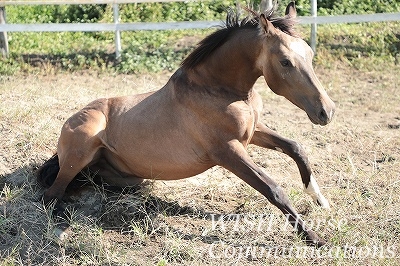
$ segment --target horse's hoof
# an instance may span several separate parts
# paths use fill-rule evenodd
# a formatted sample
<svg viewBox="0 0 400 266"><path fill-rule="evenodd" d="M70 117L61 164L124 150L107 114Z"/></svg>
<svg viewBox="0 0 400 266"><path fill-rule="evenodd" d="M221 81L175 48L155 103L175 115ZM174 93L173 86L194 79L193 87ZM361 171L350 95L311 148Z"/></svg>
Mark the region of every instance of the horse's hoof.
<svg viewBox="0 0 400 266"><path fill-rule="evenodd" d="M47 198L45 194L44 193L41 200L45 207L51 209L52 207L52 211L51 215L53 219L57 219L65 216L65 211L66 205L63 201L56 198L52 198L52 199Z"/></svg>
<svg viewBox="0 0 400 266"><path fill-rule="evenodd" d="M330 205L327 199L321 194L320 194L316 201L317 204L324 209L330 209Z"/></svg>
<svg viewBox="0 0 400 266"><path fill-rule="evenodd" d="M53 231L55 236L62 241L65 241L63 240L67 239L68 235L65 231L66 228L62 227L58 228L60 227L55 227L54 231Z"/></svg>
<svg viewBox="0 0 400 266"><path fill-rule="evenodd" d="M327 242L318 236L315 232L311 231L308 231L306 234L305 241L308 246L313 246L317 248L319 248L327 244Z"/></svg>
<svg viewBox="0 0 400 266"><path fill-rule="evenodd" d="M40 199L43 204L47 207L51 206L57 199L51 198L50 199L47 195L46 197L46 193L44 193L41 198L42 199Z"/></svg>

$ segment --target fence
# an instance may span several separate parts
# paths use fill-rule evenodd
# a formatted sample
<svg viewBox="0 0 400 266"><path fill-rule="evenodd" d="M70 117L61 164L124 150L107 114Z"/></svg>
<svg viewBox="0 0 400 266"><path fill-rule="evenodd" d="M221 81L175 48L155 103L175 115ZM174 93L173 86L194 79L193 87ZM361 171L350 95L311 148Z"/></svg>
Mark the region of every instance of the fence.
<svg viewBox="0 0 400 266"><path fill-rule="evenodd" d="M2 49L4 54L8 54L7 32L21 32L25 31L36 32L78 31L82 32L87 31L111 31L115 32L115 41L116 59L120 56L121 50L120 31L152 30L189 29L202 29L220 25L222 21L199 21L144 23L120 23L119 14L119 4L136 3L169 2L187 1L185 0L67 0L63 1L53 0L41 0L25 1L3 0L0 3L0 49ZM60 5L63 4L112 4L113 8L113 23L65 23L43 24L7 24L5 17L4 7L10 5ZM338 23L378 22L381 21L393 21L400 20L400 13L385 13L357 15L321 16L317 17L317 0L311 0L311 16L298 17L300 24L311 24L311 29L310 44L313 50L316 51L317 33L317 24ZM272 5L272 0L262 0L261 4L264 8ZM197 0L188 0L192 2Z"/></svg>

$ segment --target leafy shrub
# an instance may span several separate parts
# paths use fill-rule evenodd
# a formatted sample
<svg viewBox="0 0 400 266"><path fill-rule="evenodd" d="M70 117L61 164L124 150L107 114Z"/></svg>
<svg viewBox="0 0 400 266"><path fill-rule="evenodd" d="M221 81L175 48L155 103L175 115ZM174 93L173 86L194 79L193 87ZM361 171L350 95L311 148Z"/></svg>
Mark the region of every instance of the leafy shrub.
<svg viewBox="0 0 400 266"><path fill-rule="evenodd" d="M61 17L60 22L68 23L71 22L78 22L83 23L92 22L96 22L102 19L104 13L107 5L103 4L99 5L68 5L65 11Z"/></svg>
<svg viewBox="0 0 400 266"><path fill-rule="evenodd" d="M184 2L120 4L121 21L126 22L140 22L179 21L212 20L223 18L223 14L228 6L233 6L237 3L232 0L214 0L210 1ZM107 16L107 9L111 10L111 6L102 4L98 5L61 5L7 6L7 15L9 23L33 23L88 22L96 22L104 19L109 20ZM400 2L395 0L318 0L318 15L350 14L373 13L392 12L400 12ZM297 0L296 4L299 16L310 15L310 0ZM285 9L286 3L280 0L280 10ZM254 6L259 6L261 0L252 1Z"/></svg>
<svg viewBox="0 0 400 266"><path fill-rule="evenodd" d="M6 8L7 16L7 22L12 23L60 23L79 22L83 23L88 22L96 22L102 19L107 5L37 5L27 6L21 5L19 6L9 6Z"/></svg>
<svg viewBox="0 0 400 266"><path fill-rule="evenodd" d="M176 31L157 31L121 32L123 52L119 64L115 64L114 49L114 32L63 32L49 33L13 32L9 33L10 58L6 60L0 59L0 74L8 74L18 71L28 71L32 65L32 58L37 58L38 62L69 71L83 69L110 69L125 73L168 70L176 69L181 61L193 47L193 44L177 47L175 42L186 35L192 35L201 36L210 31L202 30ZM384 57L391 61L398 62L400 57L400 35L398 23L384 24L369 23L352 25L320 25L318 32L318 41L319 49L330 49L325 55L331 54L350 61L356 61L366 57ZM229 0L210 0L194 2L119 4L121 22L148 22L177 21L215 20L224 20L226 7L235 5L237 1ZM40 5L28 6L6 6L7 17L8 23L25 23L112 22L112 5ZM326 15L383 12L400 12L400 2L396 0L318 0L318 15ZM310 15L310 0L297 0L296 5L299 16ZM279 12L283 12L286 5L285 1L280 1ZM258 6L261 0L255 0L253 6Z"/></svg>
<svg viewBox="0 0 400 266"><path fill-rule="evenodd" d="M400 12L400 2L397 0L343 0L319 0L318 3L319 11L318 9L320 15L328 15L351 14L375 13L394 12Z"/></svg>
<svg viewBox="0 0 400 266"><path fill-rule="evenodd" d="M232 1L216 0L211 2L187 2L165 3L148 3L126 4L120 6L121 21L126 22L150 22L173 21L188 21L221 19L221 13L224 13L227 6L232 5Z"/></svg>

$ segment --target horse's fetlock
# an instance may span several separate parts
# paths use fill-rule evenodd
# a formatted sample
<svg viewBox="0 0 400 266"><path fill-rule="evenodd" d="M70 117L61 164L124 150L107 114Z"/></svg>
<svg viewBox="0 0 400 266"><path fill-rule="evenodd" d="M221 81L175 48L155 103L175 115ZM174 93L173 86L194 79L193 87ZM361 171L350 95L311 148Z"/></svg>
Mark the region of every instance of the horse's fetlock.
<svg viewBox="0 0 400 266"><path fill-rule="evenodd" d="M271 192L270 194L271 196L269 198L271 202L275 205L287 205L289 204L289 200L286 194L283 189L279 186L274 186L276 187L271 188Z"/></svg>

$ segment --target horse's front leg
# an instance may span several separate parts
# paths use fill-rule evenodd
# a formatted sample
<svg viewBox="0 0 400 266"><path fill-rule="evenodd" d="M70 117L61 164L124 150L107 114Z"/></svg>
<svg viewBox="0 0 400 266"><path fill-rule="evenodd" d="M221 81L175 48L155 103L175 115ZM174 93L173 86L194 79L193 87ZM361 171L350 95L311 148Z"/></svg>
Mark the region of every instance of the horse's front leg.
<svg viewBox="0 0 400 266"><path fill-rule="evenodd" d="M216 154L214 154L214 159L217 164L220 165L229 170L266 197L270 202L281 210L286 217L288 222L295 228L300 236L305 238L307 244L319 247L327 243L314 232L306 228L304 222L299 215L291 205L287 196L280 186L270 178L253 162L242 144L238 141L230 141L227 147Z"/></svg>
<svg viewBox="0 0 400 266"><path fill-rule="evenodd" d="M307 156L304 151L300 144L292 140L287 139L280 136L274 131L270 129L263 124L259 123L257 127L253 137L251 143L262 147L279 151L284 153L290 156L296 163L300 172L300 173L304 187L304 191L311 196L313 200L324 208L329 208L329 203L325 197L323 196L315 179L313 176L311 168L309 164Z"/></svg>

